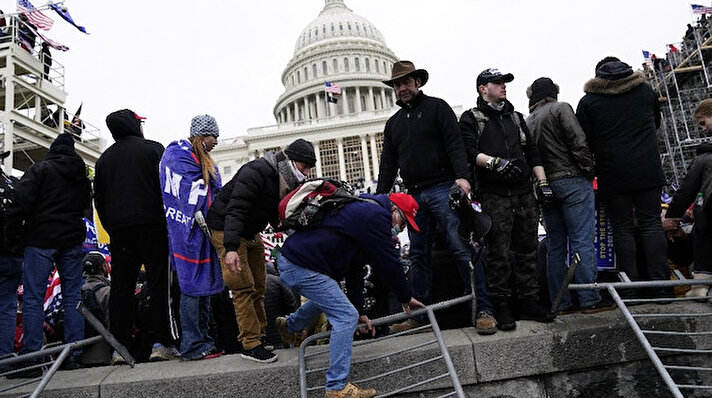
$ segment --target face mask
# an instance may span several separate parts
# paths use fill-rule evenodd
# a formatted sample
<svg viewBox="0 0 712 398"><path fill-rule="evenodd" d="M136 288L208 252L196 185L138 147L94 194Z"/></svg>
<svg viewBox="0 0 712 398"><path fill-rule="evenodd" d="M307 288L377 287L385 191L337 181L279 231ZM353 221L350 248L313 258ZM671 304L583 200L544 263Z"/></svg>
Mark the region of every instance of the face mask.
<svg viewBox="0 0 712 398"><path fill-rule="evenodd" d="M303 181L308 177L302 173L296 166L296 165L294 161L290 161L289 163L290 167L298 182L301 182Z"/></svg>

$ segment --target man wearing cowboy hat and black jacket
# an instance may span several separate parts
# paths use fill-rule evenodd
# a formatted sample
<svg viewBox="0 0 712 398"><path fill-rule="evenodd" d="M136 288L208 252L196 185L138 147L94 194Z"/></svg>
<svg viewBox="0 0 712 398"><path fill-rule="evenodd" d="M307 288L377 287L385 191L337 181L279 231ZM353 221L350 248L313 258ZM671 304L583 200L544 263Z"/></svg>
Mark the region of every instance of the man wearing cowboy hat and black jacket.
<svg viewBox="0 0 712 398"><path fill-rule="evenodd" d="M459 218L456 212L449 207L448 198L453 181L469 195L470 190L469 173L463 139L458 127L456 117L450 106L441 99L427 96L419 89L428 81L428 72L423 69L416 69L411 61L400 61L393 64L391 80L382 82L393 88L399 100L397 104L402 108L386 122L380 170L378 179L377 194L390 192L399 169L405 186L419 205L420 210L416 216L416 222L421 228L419 235L409 231L411 246L410 258L412 262L410 280L414 297L426 304L430 303L432 275L430 260L433 241L431 225L437 221L446 235L446 240L456 260L467 290L469 286L469 266L473 252L458 235ZM496 331L491 309L488 304L478 302L478 330ZM391 327L391 331L399 331L418 327L425 319L411 319ZM485 297L486 289L483 278L477 278L477 296Z"/></svg>

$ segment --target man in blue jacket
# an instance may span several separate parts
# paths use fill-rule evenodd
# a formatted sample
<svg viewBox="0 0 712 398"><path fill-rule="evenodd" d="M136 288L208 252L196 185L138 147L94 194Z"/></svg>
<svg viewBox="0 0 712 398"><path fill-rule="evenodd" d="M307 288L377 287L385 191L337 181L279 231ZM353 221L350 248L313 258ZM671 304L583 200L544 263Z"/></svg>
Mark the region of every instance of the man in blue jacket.
<svg viewBox="0 0 712 398"><path fill-rule="evenodd" d="M373 330L367 315L358 315L363 305L362 289L363 281L362 270L351 266L355 255L362 249L374 268L390 286L407 312L414 308L423 307L422 303L412 297L396 250L393 245L392 234L401 231L407 224L414 232L419 230L414 220L418 205L411 196L401 193L396 193L389 195L362 195L377 202L356 201L347 204L335 214L328 213L319 228L297 232L287 239L277 260L281 278L289 287L297 289L301 295L308 298L307 302L286 318L278 318L276 324L284 337L307 327L317 315L323 312L332 326L330 342L330 363L326 375L326 397L371 397L376 395L375 389L362 389L347 381L350 367L354 329L359 321L365 323L369 332ZM338 281L346 278L348 298L341 289Z"/></svg>

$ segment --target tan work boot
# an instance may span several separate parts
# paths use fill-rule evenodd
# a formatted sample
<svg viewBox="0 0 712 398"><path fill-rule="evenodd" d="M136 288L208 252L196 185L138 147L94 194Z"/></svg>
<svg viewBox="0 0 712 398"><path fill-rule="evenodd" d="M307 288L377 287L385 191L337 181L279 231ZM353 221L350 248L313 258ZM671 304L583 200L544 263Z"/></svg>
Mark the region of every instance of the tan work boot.
<svg viewBox="0 0 712 398"><path fill-rule="evenodd" d="M476 315L476 323L475 327L478 334L483 335L489 335L493 334L497 332L497 323L495 317L491 314L487 312L481 311Z"/></svg>
<svg viewBox="0 0 712 398"><path fill-rule="evenodd" d="M411 318L410 318L403 322L394 324L389 327L389 333L395 333L410 330L422 326L421 323Z"/></svg>
<svg viewBox="0 0 712 398"><path fill-rule="evenodd" d="M374 397L377 393L375 389L365 389L361 388L350 382L341 390L326 390L325 398L369 398Z"/></svg>
<svg viewBox="0 0 712 398"><path fill-rule="evenodd" d="M294 345L296 337L294 333L289 333L287 329L287 321L286 317L277 317L275 320L275 325L280 334L284 349L285 348L290 348Z"/></svg>
<svg viewBox="0 0 712 398"><path fill-rule="evenodd" d="M707 297L709 289L709 285L692 285L690 291L686 293L686 297L696 297L703 298ZM698 280L708 280L712 279L712 275L706 274L697 273L693 273L693 279Z"/></svg>

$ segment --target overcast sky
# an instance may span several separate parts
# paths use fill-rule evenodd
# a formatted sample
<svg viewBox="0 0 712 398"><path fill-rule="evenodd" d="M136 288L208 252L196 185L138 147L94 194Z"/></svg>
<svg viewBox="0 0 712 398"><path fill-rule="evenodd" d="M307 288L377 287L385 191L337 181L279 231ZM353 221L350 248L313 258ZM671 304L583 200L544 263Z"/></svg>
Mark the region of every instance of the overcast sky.
<svg viewBox="0 0 712 398"><path fill-rule="evenodd" d="M70 47L67 53L54 52L54 59L66 67L67 107L72 113L83 100L83 119L101 129L103 134L112 142L104 121L107 113L127 107L148 118L145 128L146 136L164 143L187 136L191 117L205 112L216 117L223 138L246 134L247 128L276 124L272 112L276 99L284 90L279 77L292 56L297 37L324 7L324 0L226 1L222 2L121 0L112 2L92 0L66 0L66 5L77 23L86 27L90 35L81 34L51 11L45 12L56 21L47 36ZM445 99L450 105L474 106L476 74L489 66L514 74L515 80L508 85L508 96L518 110L527 113L526 87L536 78L547 75L561 86L560 99L576 106L586 80L592 77L595 63L606 55L614 55L640 69L643 48L663 56L666 44L679 42L692 19L689 2L678 0L516 1L444 0L385 1L381 0L344 0L347 6L376 25L398 58L412 60L418 68L427 69L431 76L423 92ZM3 11L14 12L15 2L2 0ZM31 0L37 8L44 3Z"/></svg>

